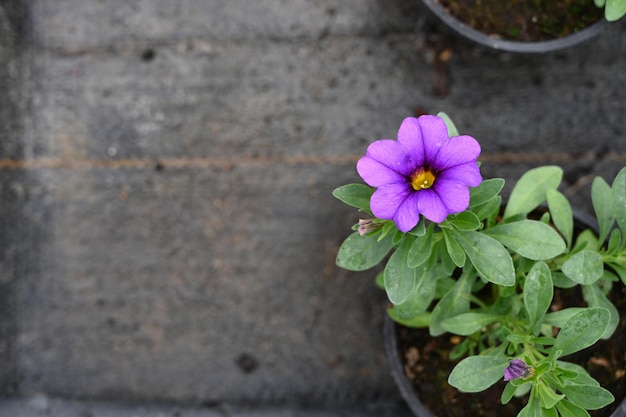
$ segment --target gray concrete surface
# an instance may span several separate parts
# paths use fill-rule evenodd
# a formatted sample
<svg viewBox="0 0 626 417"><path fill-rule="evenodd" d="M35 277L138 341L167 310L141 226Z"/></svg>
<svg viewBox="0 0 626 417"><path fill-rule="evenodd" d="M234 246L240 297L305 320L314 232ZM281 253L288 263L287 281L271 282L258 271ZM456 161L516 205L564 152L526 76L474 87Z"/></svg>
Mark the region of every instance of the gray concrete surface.
<svg viewBox="0 0 626 417"><path fill-rule="evenodd" d="M398 417L409 416L406 410L396 404L382 403L373 403L362 405L320 405L314 406L254 405L221 404L214 406L191 406L154 403L147 404L124 402L78 401L52 399L42 395L37 395L32 397L17 399L11 399L0 402L0 416L15 417Z"/></svg>
<svg viewBox="0 0 626 417"><path fill-rule="evenodd" d="M445 30L418 1L389 0L206 0L103 0L10 0L0 6L2 26L0 86L8 92L0 107L0 182L2 199L2 358L4 391L21 399L0 402L0 412L44 398L72 409L73 403L55 399L219 405L204 411L207 415L260 415L253 408L241 413L224 414L224 407L260 403L268 415L391 415L392 411L368 410L368 405L382 402L398 416L400 399L384 363L381 329L385 298L372 284L373 273L353 274L334 266L335 253L357 215L329 194L337 185L358 180L353 164L371 140L394 136L403 117L425 112L448 111L463 132L474 135L483 145L483 174L514 180L525 168L548 163L562 164L566 171L565 191L584 207L591 175L610 177L626 162L626 134L623 123L626 112L626 28L621 21L590 42L562 52L533 56L492 52L462 40Z"/></svg>

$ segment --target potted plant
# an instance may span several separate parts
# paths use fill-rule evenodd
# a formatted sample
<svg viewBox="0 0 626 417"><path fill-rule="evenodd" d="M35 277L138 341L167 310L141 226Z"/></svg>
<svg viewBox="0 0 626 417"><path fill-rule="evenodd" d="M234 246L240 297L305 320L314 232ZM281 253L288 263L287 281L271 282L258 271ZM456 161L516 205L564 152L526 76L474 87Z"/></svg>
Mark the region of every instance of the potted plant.
<svg viewBox="0 0 626 417"><path fill-rule="evenodd" d="M548 2L536 0L424 0L424 4L450 27L463 36L481 44L495 49L516 52L542 53L569 47L594 37L604 29L607 21L615 21L626 15L626 0L552 0Z"/></svg>
<svg viewBox="0 0 626 417"><path fill-rule="evenodd" d="M404 119L396 139L371 142L356 169L366 184L348 184L333 190L334 197L358 209L363 215L338 250L337 265L358 272L384 264L376 279L392 303L387 315L403 328L423 328L434 338L444 335L455 343L448 354L458 359L447 379L448 385L463 393L477 393L501 383L501 403L518 402L517 416L574 417L590 416L587 410L601 409L615 401L614 395L599 383L580 365L569 361L579 352L591 349L611 337L619 325L626 325L612 301L617 293L623 302L626 279L626 168L622 169L610 185L598 176L592 184L592 201L599 229L574 220L572 205L558 190L563 171L555 165L531 169L521 177L503 204L503 178L482 179L478 159L482 148L474 138L460 134L444 113ZM429 416L419 400L411 406L417 416ZM404 398L415 394L405 384L406 375L399 376ZM581 299L570 305L566 294L577 292ZM614 416L626 415L625 401ZM387 325L386 335L396 335ZM614 378L624 378L624 368Z"/></svg>

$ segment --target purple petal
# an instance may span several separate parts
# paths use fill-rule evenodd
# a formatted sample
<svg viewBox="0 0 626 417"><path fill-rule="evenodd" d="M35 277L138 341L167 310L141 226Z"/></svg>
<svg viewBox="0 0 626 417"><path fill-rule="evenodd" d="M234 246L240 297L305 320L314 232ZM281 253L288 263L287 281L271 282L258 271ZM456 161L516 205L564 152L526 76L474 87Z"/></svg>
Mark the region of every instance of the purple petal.
<svg viewBox="0 0 626 417"><path fill-rule="evenodd" d="M438 174L437 180L451 180L463 183L468 186L476 187L482 182L482 178L478 164L475 161L464 164L455 166L444 171Z"/></svg>
<svg viewBox="0 0 626 417"><path fill-rule="evenodd" d="M406 176L410 175L415 168L417 166L404 146L397 141L385 139L373 142L368 147L365 156L369 157L388 167L388 168Z"/></svg>
<svg viewBox="0 0 626 417"><path fill-rule="evenodd" d="M401 232L407 232L413 229L418 224L420 213L418 209L419 192L411 192L409 195L399 207L393 219L394 222Z"/></svg>
<svg viewBox="0 0 626 417"><path fill-rule="evenodd" d="M440 223L444 221L449 214L443 202L437 193L433 188L419 191L418 210L427 219L436 223Z"/></svg>
<svg viewBox="0 0 626 417"><path fill-rule="evenodd" d="M438 178L433 187L445 207L448 214L460 213L468 208L470 200L470 192L468 186L460 182L447 180L446 179Z"/></svg>
<svg viewBox="0 0 626 417"><path fill-rule="evenodd" d="M509 367L507 367L504 372L504 381L509 381L516 378L513 373Z"/></svg>
<svg viewBox="0 0 626 417"><path fill-rule="evenodd" d="M453 167L471 162L475 162L480 155L481 151L481 148L478 142L473 138L469 136L458 136L452 138L444 143L436 157L436 161L431 161L437 170L442 171Z"/></svg>
<svg viewBox="0 0 626 417"><path fill-rule="evenodd" d="M359 174L367 184L373 187L379 187L393 183L406 182L405 177L378 161L366 155L358 160L356 167L357 171Z"/></svg>
<svg viewBox="0 0 626 417"><path fill-rule="evenodd" d="M379 218L382 219L392 220L396 214L398 209L411 192L407 184L394 183L378 188L373 194L370 200L370 207L374 215Z"/></svg>
<svg viewBox="0 0 626 417"><path fill-rule="evenodd" d="M437 116L425 115L417 119L421 133L422 141L423 145L425 162L433 164L437 160L437 156L441 148L449 141L449 137L447 127L443 119Z"/></svg>
<svg viewBox="0 0 626 417"><path fill-rule="evenodd" d="M504 381L507 381L518 378L523 377L527 375L528 367L525 362L519 359L515 359L510 361L508 366L504 372Z"/></svg>
<svg viewBox="0 0 626 417"><path fill-rule="evenodd" d="M422 166L424 163L424 146L422 132L418 119L410 117L404 119L399 129L397 137L399 143L403 145L415 162L415 167Z"/></svg>

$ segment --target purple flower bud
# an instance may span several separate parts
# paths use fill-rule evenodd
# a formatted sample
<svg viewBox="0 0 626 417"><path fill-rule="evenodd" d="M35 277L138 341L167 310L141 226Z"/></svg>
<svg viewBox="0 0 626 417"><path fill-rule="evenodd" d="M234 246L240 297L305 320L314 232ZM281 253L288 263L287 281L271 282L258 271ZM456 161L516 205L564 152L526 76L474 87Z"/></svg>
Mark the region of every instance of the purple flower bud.
<svg viewBox="0 0 626 417"><path fill-rule="evenodd" d="M374 223L374 219L359 219L359 222L358 233L362 236L368 233L381 227L382 226L378 223Z"/></svg>
<svg viewBox="0 0 626 417"><path fill-rule="evenodd" d="M533 371L532 367L528 366L525 362L520 359L514 359L509 362L509 366L505 369L504 374L504 381L507 381L518 378L526 378L531 375L532 375Z"/></svg>

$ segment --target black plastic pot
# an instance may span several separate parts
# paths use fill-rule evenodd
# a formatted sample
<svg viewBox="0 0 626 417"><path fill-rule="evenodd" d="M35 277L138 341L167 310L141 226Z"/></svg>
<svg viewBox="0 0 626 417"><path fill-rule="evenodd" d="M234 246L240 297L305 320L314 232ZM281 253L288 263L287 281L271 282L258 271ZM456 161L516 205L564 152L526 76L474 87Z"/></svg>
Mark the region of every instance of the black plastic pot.
<svg viewBox="0 0 626 417"><path fill-rule="evenodd" d="M397 324L387 315L384 320L383 329L385 349L387 360L391 374L403 398L410 409L416 417L444 417L442 416L436 416L429 410L423 404L415 391L412 383L405 374L403 362L398 349L397 330ZM575 229L591 228L597 232L598 228L596 220L585 212L574 210L574 219ZM626 398L624 398L615 410L609 417L626 417Z"/></svg>
<svg viewBox="0 0 626 417"><path fill-rule="evenodd" d="M605 19L601 19L597 22L571 35L561 38L547 41L527 42L516 41L500 39L492 37L465 24L449 13L444 8L437 0L422 0L424 4L446 24L455 31L466 38L493 49L504 51L522 53L545 53L567 48L588 40L594 37L603 31L609 23Z"/></svg>

